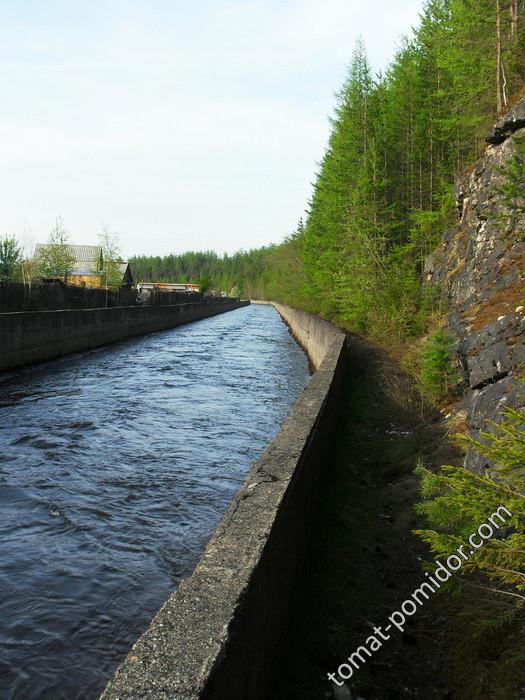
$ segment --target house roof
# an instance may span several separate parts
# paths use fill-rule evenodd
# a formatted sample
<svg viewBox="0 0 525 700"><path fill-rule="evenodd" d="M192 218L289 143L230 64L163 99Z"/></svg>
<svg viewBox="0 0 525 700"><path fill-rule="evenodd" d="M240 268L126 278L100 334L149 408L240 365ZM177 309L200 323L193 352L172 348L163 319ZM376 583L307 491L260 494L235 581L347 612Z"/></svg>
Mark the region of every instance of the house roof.
<svg viewBox="0 0 525 700"><path fill-rule="evenodd" d="M73 257L77 263L96 263L99 261L101 253L101 246L85 245L75 245L67 244L68 253ZM35 257L40 257L41 252L46 248L48 244L37 243L35 249Z"/></svg>
<svg viewBox="0 0 525 700"><path fill-rule="evenodd" d="M67 244L66 247L69 254L74 259L74 263L70 272L71 276L93 276L99 274L99 265L101 258L102 250L101 246L85 245L77 245ZM40 258L42 253L48 245L39 243L35 248L35 258Z"/></svg>
<svg viewBox="0 0 525 700"><path fill-rule="evenodd" d="M83 245L68 245L69 252L74 256L77 263L98 263L102 252L101 246Z"/></svg>
<svg viewBox="0 0 525 700"><path fill-rule="evenodd" d="M101 273L100 265L102 256L102 247L94 245L75 245L67 244L67 251L74 259L74 263L70 272L70 276L95 276ZM124 278L129 267L129 263L126 261L119 260L117 264L119 270ZM40 258L43 251L48 244L37 243L35 247L35 258ZM131 279L131 271L129 275Z"/></svg>

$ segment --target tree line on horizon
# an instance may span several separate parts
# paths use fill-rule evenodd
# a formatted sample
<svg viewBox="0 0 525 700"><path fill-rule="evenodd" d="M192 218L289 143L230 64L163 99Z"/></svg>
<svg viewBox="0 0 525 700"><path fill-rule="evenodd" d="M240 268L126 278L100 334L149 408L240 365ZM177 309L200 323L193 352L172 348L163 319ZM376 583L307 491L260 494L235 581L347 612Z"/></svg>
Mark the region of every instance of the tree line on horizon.
<svg viewBox="0 0 525 700"><path fill-rule="evenodd" d="M131 260L137 279L200 282L227 289L236 284L244 296L264 297L281 301L315 312L344 326L383 340L405 344L428 331L438 312L436 295L422 284L422 262L438 244L443 233L454 221L453 183L457 175L479 155L496 113L505 110L525 81L525 28L523 2L510 0L428 0L421 13L419 25L403 41L387 71L373 76L362 40L357 43L344 84L338 93L329 142L321 159L304 221L280 244L221 257L212 252L193 252L162 257L138 256Z"/></svg>
<svg viewBox="0 0 525 700"><path fill-rule="evenodd" d="M242 292L243 296L251 298L264 298L272 278L272 270L268 262L268 256L272 250L277 250L280 246L270 246L248 251L242 251L229 255L220 255L213 251L191 251L180 254L172 254L165 256L133 256L129 260L136 280L152 282L188 282L200 284L203 291L211 289L226 291L236 288Z"/></svg>
<svg viewBox="0 0 525 700"><path fill-rule="evenodd" d="M356 45L345 81L338 92L328 144L320 160L306 214L282 243L228 255L209 251L157 256L140 255L129 259L136 281L197 282L204 288L228 291L237 288L243 297L274 299L318 314L348 329L368 335L396 355L415 381L384 388L409 409L417 405L423 424L428 403L444 408L459 380L452 360L452 343L444 325L439 291L423 283L423 261L439 244L443 234L456 220L453 186L455 179L481 155L495 115L504 113L525 91L525 0L427 0L416 28L404 39L386 72L373 75L362 40ZM503 502L514 516L505 531L485 544L481 555L471 560L453 584L464 596L454 611L458 618L454 651L439 670L452 676L457 698L514 698L513 687L523 688L525 641L525 410L507 410L497 417L490 431L475 437L463 436L463 446L478 452L498 467L474 474L463 466L428 469L419 464L422 486L418 511L425 521L416 534L426 542L434 556L447 557ZM507 166L505 183L499 195L523 217L523 193L525 189L525 138ZM0 281L7 275L23 274L23 259L15 238L0 239ZM427 434L414 431L408 439L415 445Z"/></svg>
<svg viewBox="0 0 525 700"><path fill-rule="evenodd" d="M446 405L459 381L459 372L453 361L453 340L447 333L439 290L426 286L422 276L425 258L438 246L445 231L457 221L453 191L454 180L481 155L496 114L505 112L523 92L525 80L525 23L523 2L495 0L431 0L424 5L419 26L405 39L386 73L373 77L362 41L356 45L347 78L339 92L329 142L321 160L304 220L282 243L230 256L195 252L159 258L141 257L132 260L136 274L170 280L206 281L215 286L237 285L244 296L271 298L307 310L374 338L399 358L412 379L399 386L385 387L404 408L414 399L423 415L427 404ZM433 557L448 557L503 501L513 515L505 539L493 539L452 584L461 607L454 648L445 665L459 698L514 697L513 690L523 686L525 575L524 571L525 515L523 496L525 485L525 410L493 416L498 426L476 438L464 436L463 445L490 459L498 468L479 475L462 466L428 469L419 464L421 525L415 534L427 543ZM516 140L515 157L506 164L506 181L499 196L522 217L525 186L525 143Z"/></svg>
<svg viewBox="0 0 525 700"><path fill-rule="evenodd" d="M222 256L212 251L192 251L177 255L132 257L130 262L137 281L199 282L204 289L239 290L244 297L276 299L315 312L349 329L360 331L388 344L403 347L430 330L439 315L438 295L422 283L422 269L425 258L438 244L444 231L455 221L453 183L458 174L480 154L495 114L506 109L525 81L525 39L524 2L519 0L429 0L422 9L419 25L404 39L387 71L373 76L362 40L355 47L346 79L338 92L329 141L319 164L305 216L282 243ZM30 258L24 261L15 237L0 240L0 278L19 277L31 263Z"/></svg>

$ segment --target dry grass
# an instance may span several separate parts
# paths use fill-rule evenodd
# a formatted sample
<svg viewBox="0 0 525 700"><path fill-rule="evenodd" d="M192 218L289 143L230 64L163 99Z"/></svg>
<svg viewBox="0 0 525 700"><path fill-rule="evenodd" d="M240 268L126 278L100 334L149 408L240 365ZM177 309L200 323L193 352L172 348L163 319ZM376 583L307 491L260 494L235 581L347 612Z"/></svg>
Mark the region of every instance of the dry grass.
<svg viewBox="0 0 525 700"><path fill-rule="evenodd" d="M525 291L523 279L518 279L511 285L505 289L494 293L490 300L486 302L473 305L464 311L464 317L475 317L472 326L472 331L478 331L487 325L495 321L500 317L514 312L517 306L522 305L525 300Z"/></svg>
<svg viewBox="0 0 525 700"><path fill-rule="evenodd" d="M422 400L418 390L417 382L414 376L406 372L400 371L395 363L385 360L379 364L378 378L385 394L389 399L393 405L399 407L399 409L408 413L412 413L422 409Z"/></svg>

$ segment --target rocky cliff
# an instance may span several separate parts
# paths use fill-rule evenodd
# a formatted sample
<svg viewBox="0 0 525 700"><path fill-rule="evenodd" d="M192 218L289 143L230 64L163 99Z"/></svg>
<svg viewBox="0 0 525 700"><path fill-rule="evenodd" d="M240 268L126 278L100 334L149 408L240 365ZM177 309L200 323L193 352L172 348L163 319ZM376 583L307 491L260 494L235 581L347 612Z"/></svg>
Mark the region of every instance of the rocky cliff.
<svg viewBox="0 0 525 700"><path fill-rule="evenodd" d="M460 409L464 412L468 427L474 433L487 427L491 420L497 420L500 409L504 406L520 407L525 405L525 384L520 381L525 363L525 212L525 185L520 176L520 164L523 151L519 147L519 138L525 138L525 96L495 124L492 134L485 139L489 145L480 160L457 180L455 191L459 223L444 234L442 245L427 261L425 269L427 281L440 286L447 301L449 326L457 341L458 358L464 373L466 390ZM477 470L487 466L480 457L468 453L466 465Z"/></svg>

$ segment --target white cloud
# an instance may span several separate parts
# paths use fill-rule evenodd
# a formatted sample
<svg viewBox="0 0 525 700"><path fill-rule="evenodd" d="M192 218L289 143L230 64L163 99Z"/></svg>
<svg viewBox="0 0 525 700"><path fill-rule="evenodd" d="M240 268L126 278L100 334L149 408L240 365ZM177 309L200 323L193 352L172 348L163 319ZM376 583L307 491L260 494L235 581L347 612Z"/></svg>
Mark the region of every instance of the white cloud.
<svg viewBox="0 0 525 700"><path fill-rule="evenodd" d="M277 240L292 229L307 203L314 171L328 134L327 118L359 32L366 38L374 67L383 67L400 33L416 21L420 1L363 3L359 0L292 0L288 2L207 2L190 11L187 3L157 1L152 3L102 1L81 7L82 15L74 17L69 3L59 1L39 2L51 10L41 22L12 12L0 34L0 91L3 107L0 117L0 185L4 197L0 232L31 230L35 238L44 238L56 214L63 213L76 241L91 242L102 219L122 233L125 252L166 252L198 247L231 250Z"/></svg>

